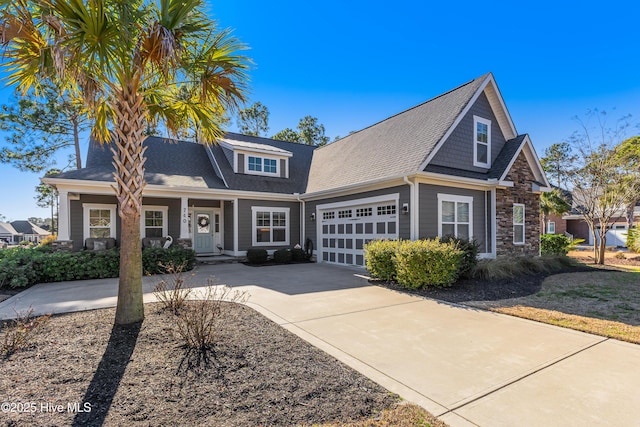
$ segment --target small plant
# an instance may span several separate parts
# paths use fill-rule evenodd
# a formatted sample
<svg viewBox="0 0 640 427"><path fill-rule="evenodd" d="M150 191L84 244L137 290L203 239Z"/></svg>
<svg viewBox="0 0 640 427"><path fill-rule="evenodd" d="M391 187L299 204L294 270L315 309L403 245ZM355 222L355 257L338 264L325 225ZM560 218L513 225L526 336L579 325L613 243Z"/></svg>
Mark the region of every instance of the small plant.
<svg viewBox="0 0 640 427"><path fill-rule="evenodd" d="M30 307L26 313L20 313L16 312L17 318L11 321L4 323L2 329L4 333L0 349L0 353L6 358L19 351L25 350L31 346L35 337L41 332L42 328L48 321L51 315L49 314L38 317L33 317L33 309Z"/></svg>
<svg viewBox="0 0 640 427"><path fill-rule="evenodd" d="M197 294L198 299L189 301L184 306L175 322L178 334L182 340L188 356L195 352L198 362L209 363L209 353L212 352L216 337L221 325L225 320L223 307L225 303L245 303L249 296L246 291L240 292L226 285L218 285L210 278L204 292Z"/></svg>
<svg viewBox="0 0 640 427"><path fill-rule="evenodd" d="M541 255L545 256L554 255L566 255L570 249L572 243L569 238L561 234L545 234L540 237L541 251Z"/></svg>
<svg viewBox="0 0 640 427"><path fill-rule="evenodd" d="M39 247L51 246L56 240L57 242L57 235L55 234L50 234L42 239L39 244Z"/></svg>
<svg viewBox="0 0 640 427"><path fill-rule="evenodd" d="M184 306L188 298L192 291L191 288L185 287L185 279L183 274L187 261L175 266L171 261L167 266L161 265L169 277L170 285L164 280L160 281L155 287L153 292L157 300L165 310L170 310L172 314L177 315Z"/></svg>
<svg viewBox="0 0 640 427"><path fill-rule="evenodd" d="M616 253L614 257L617 259L624 260L626 259L625 253L620 251Z"/></svg>
<svg viewBox="0 0 640 427"><path fill-rule="evenodd" d="M247 250L247 259L250 264L262 264L268 261L268 254L265 249L251 248Z"/></svg>
<svg viewBox="0 0 640 427"><path fill-rule="evenodd" d="M291 262L293 258L292 252L288 249L279 249L274 252L273 257L274 261L277 263L286 264Z"/></svg>

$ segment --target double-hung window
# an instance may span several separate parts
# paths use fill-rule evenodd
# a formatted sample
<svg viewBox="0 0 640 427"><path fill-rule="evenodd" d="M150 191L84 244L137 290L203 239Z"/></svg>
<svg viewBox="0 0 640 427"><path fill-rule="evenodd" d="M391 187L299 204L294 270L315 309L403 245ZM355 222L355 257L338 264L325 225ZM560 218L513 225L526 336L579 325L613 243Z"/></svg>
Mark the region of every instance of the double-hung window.
<svg viewBox="0 0 640 427"><path fill-rule="evenodd" d="M252 209L252 244L255 246L266 246L273 245L277 246L289 244L289 218L290 208L260 207L254 207Z"/></svg>
<svg viewBox="0 0 640 427"><path fill-rule="evenodd" d="M525 244L525 208L524 204L513 204L513 243L516 244Z"/></svg>
<svg viewBox="0 0 640 427"><path fill-rule="evenodd" d="M474 117L474 166L489 168L491 167L491 121L475 116Z"/></svg>
<svg viewBox="0 0 640 427"><path fill-rule="evenodd" d="M143 206L143 212L141 222L141 233L142 237L164 237L168 235L167 218L168 207L162 206Z"/></svg>
<svg viewBox="0 0 640 427"><path fill-rule="evenodd" d="M93 204L85 203L83 206L83 211L84 233L85 238L116 238L116 205L111 205Z"/></svg>
<svg viewBox="0 0 640 427"><path fill-rule="evenodd" d="M452 236L463 239L470 239L473 235L473 197L443 194L438 194L438 227L440 236Z"/></svg>
<svg viewBox="0 0 640 427"><path fill-rule="evenodd" d="M547 228L547 234L555 234L555 222L553 221L548 221Z"/></svg>

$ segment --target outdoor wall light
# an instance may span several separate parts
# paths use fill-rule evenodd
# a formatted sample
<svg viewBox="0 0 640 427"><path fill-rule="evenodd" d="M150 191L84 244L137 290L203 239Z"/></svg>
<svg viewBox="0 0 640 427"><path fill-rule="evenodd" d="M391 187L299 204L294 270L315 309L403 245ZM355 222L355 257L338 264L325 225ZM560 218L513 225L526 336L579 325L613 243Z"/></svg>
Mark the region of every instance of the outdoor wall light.
<svg viewBox="0 0 640 427"><path fill-rule="evenodd" d="M402 213L406 215L407 213L408 215L409 209L409 204L407 203L403 203L402 208Z"/></svg>
<svg viewBox="0 0 640 427"><path fill-rule="evenodd" d="M315 213L311 213L310 217L311 221L315 221Z"/></svg>

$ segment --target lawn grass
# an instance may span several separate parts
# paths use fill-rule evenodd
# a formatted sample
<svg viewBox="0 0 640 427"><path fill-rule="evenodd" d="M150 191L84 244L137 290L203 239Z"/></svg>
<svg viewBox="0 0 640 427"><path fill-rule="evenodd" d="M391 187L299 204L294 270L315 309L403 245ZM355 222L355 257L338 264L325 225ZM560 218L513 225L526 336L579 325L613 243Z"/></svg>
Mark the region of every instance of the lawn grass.
<svg viewBox="0 0 640 427"><path fill-rule="evenodd" d="M596 270L592 272L579 272L554 275L547 278L538 292L522 297L492 301L470 302L469 305L485 308L498 312L565 327L634 343L640 343L640 272L630 271L608 271Z"/></svg>

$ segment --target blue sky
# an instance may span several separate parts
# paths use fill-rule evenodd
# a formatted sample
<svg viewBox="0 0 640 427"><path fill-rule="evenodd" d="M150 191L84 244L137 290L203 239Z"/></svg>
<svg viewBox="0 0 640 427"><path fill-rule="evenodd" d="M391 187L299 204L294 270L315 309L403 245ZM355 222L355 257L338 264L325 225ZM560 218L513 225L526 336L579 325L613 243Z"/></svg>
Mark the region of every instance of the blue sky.
<svg viewBox="0 0 640 427"><path fill-rule="evenodd" d="M539 156L549 144L565 140L579 127L572 118L594 108L607 111L611 121L629 113L634 124L640 122L640 33L636 30L640 6L634 1L603 2L581 1L494 2L354 1L334 1L312 2L236 0L209 4L209 12L222 26L234 29L234 35L250 47L246 53L252 60L250 102L260 101L270 109L270 135L286 127L294 128L305 114L317 117L331 139L365 127L447 91L489 71L493 73L519 133L529 133ZM38 183L38 175L21 172L6 165L0 165L0 213L11 219L21 219L31 216L49 217L47 209L36 208L33 189ZM7 102L12 90L0 90L0 102Z"/></svg>

